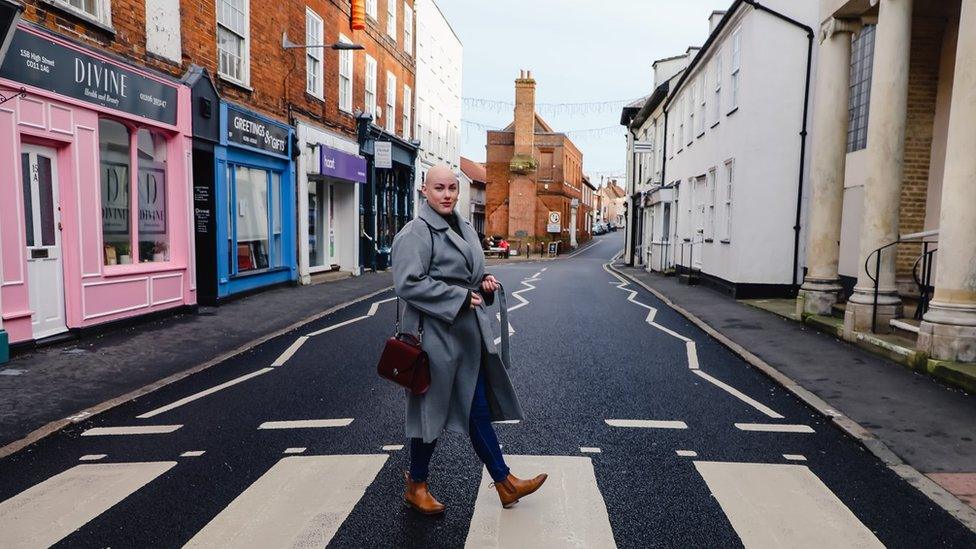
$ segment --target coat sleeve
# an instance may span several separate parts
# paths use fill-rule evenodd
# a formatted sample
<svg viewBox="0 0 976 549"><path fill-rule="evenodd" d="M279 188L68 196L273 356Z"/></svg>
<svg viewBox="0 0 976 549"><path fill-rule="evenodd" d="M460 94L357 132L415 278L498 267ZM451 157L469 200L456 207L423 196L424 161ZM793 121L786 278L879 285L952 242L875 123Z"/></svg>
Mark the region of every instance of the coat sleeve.
<svg viewBox="0 0 976 549"><path fill-rule="evenodd" d="M452 324L468 298L469 291L465 288L448 284L427 275L432 252L430 229L424 224L413 221L394 238L391 254L395 293L423 313Z"/></svg>

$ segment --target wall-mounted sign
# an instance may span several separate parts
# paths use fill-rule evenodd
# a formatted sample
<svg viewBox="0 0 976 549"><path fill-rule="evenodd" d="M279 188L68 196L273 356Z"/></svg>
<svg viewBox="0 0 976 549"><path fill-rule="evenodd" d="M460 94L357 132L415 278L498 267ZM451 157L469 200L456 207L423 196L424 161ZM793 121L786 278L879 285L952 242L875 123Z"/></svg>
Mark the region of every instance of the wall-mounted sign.
<svg viewBox="0 0 976 549"><path fill-rule="evenodd" d="M80 100L173 125L177 122L177 87L142 75L116 64L108 62L23 29L18 29L0 69L0 77Z"/></svg>
<svg viewBox="0 0 976 549"><path fill-rule="evenodd" d="M374 144L374 166L377 168L383 168L388 169L392 168L392 143L388 141L376 141Z"/></svg>
<svg viewBox="0 0 976 549"><path fill-rule="evenodd" d="M227 129L229 142L240 144L282 155L287 153L289 133L287 128L279 125L268 122L250 113L228 106L227 111Z"/></svg>
<svg viewBox="0 0 976 549"><path fill-rule="evenodd" d="M361 183L366 183L366 160L360 156L347 153L323 145L319 147L320 149L320 175Z"/></svg>

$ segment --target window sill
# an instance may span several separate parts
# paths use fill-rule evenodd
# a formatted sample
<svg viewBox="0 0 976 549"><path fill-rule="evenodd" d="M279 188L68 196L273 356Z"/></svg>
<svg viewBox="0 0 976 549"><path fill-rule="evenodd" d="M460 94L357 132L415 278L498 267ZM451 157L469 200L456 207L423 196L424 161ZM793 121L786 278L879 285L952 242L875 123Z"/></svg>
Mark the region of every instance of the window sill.
<svg viewBox="0 0 976 549"><path fill-rule="evenodd" d="M739 110L739 107L737 106L727 112L727 116L730 116L735 113Z"/></svg>
<svg viewBox="0 0 976 549"><path fill-rule="evenodd" d="M315 101L322 103L325 101L324 96L319 96L309 92L306 89L305 95L307 99Z"/></svg>
<svg viewBox="0 0 976 549"><path fill-rule="evenodd" d="M227 84L245 91L249 93L253 93L253 88L243 82L235 80L228 76L218 73L217 78L219 82Z"/></svg>
<svg viewBox="0 0 976 549"><path fill-rule="evenodd" d="M265 275L289 270L289 267L272 267L270 268L258 269L246 271L242 273L238 273L230 276L230 280L237 280L257 276Z"/></svg>
<svg viewBox="0 0 976 549"><path fill-rule="evenodd" d="M720 121L717 121L711 125L710 128L713 129L719 125L720 123Z"/></svg>
<svg viewBox="0 0 976 549"><path fill-rule="evenodd" d="M123 265L105 265L102 276L104 278L112 278L143 274L153 273L165 271L173 271L186 270L186 264L170 261L163 262L151 262Z"/></svg>
<svg viewBox="0 0 976 549"><path fill-rule="evenodd" d="M730 239L724 238L726 239L721 239L720 242L724 244L729 244L731 243Z"/></svg>
<svg viewBox="0 0 976 549"><path fill-rule="evenodd" d="M703 242L708 243L713 243L714 241L714 239L712 238L705 238L703 241Z"/></svg>
<svg viewBox="0 0 976 549"><path fill-rule="evenodd" d="M697 138L700 138L704 136L706 132L703 129L697 136Z"/></svg>
<svg viewBox="0 0 976 549"><path fill-rule="evenodd" d="M87 13L58 2L54 0L41 0L43 3L60 12L68 15L109 34L114 38L117 33L116 29L110 24L105 23Z"/></svg>

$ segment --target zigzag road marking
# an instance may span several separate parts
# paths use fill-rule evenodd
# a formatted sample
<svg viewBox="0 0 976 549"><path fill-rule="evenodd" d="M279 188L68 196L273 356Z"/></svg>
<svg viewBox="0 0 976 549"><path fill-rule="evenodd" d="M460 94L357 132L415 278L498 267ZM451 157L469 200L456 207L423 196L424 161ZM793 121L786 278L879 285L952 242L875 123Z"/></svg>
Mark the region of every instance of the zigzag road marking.
<svg viewBox="0 0 976 549"><path fill-rule="evenodd" d="M655 322L657 309L641 302L636 299L638 291L627 288L629 282L609 268L610 263L606 263L602 266L606 272L621 282L615 286L621 290L628 293L627 301L649 310L645 322L651 326L685 343L687 356L688 368L695 374L771 418L780 419L784 417L770 408L762 404L727 384L701 371L695 342L689 338ZM622 252L611 258L611 263L621 256Z"/></svg>

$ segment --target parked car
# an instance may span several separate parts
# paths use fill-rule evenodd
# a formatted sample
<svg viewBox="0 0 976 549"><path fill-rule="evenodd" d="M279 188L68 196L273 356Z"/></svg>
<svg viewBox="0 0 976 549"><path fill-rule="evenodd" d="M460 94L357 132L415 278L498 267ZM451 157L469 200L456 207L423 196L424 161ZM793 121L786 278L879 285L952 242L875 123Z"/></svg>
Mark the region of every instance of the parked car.
<svg viewBox="0 0 976 549"><path fill-rule="evenodd" d="M597 222L593 224L592 231L592 235L601 235L607 232L606 226L601 222Z"/></svg>

